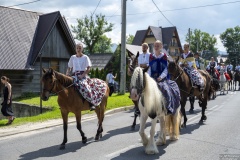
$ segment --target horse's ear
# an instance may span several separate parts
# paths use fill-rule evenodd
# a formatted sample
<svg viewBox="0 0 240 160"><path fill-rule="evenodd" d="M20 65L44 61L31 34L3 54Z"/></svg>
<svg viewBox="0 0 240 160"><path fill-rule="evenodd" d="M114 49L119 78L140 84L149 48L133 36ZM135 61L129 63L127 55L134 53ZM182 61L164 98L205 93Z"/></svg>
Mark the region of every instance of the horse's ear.
<svg viewBox="0 0 240 160"><path fill-rule="evenodd" d="M178 56L176 60L175 61L177 65L180 57Z"/></svg>
<svg viewBox="0 0 240 160"><path fill-rule="evenodd" d="M139 56L139 52L138 50L136 57L137 59Z"/></svg>
<svg viewBox="0 0 240 160"><path fill-rule="evenodd" d="M50 74L53 74L54 70L51 68L49 68L48 71Z"/></svg>
<svg viewBox="0 0 240 160"><path fill-rule="evenodd" d="M149 66L147 66L147 67L143 69L143 73L147 72L149 68Z"/></svg>
<svg viewBox="0 0 240 160"><path fill-rule="evenodd" d="M43 73L46 73L47 72L46 69L42 68Z"/></svg>
<svg viewBox="0 0 240 160"><path fill-rule="evenodd" d="M131 59L131 55L130 52L127 52L129 58L130 57Z"/></svg>

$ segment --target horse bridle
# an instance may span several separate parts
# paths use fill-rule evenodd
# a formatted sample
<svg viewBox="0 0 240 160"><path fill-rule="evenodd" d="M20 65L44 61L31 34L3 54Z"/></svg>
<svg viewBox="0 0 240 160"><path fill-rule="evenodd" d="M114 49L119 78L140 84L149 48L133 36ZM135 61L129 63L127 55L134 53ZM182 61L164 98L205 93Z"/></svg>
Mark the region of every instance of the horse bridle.
<svg viewBox="0 0 240 160"><path fill-rule="evenodd" d="M43 91L48 91L50 93L57 94L63 91L63 90L68 88L72 86L73 85L75 84L73 83L69 85L70 86L65 87L61 90L57 92L52 92L53 88L54 88L56 83L54 82L58 81L56 80L55 79L53 83L54 83L52 86L52 88L50 90L43 88Z"/></svg>

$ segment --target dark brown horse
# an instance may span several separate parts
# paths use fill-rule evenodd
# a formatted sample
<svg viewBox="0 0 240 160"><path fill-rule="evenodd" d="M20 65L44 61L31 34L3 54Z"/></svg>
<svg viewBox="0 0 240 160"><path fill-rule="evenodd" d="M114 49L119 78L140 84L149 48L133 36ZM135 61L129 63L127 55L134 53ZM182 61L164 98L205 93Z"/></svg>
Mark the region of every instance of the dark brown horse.
<svg viewBox="0 0 240 160"><path fill-rule="evenodd" d="M240 90L240 71L236 71L234 75L234 79L233 77L234 81L234 85L235 83L234 87L235 86L234 89L235 90ZM237 84L238 81L238 89L236 88Z"/></svg>
<svg viewBox="0 0 240 160"><path fill-rule="evenodd" d="M137 55L132 55L128 54L129 58L130 58L130 62L128 64L129 68L128 66L128 75L131 76L132 76L134 69L138 66L138 62L139 52L137 52ZM136 122L137 117L140 116L140 113L138 105L138 101L136 101L132 100L132 103L133 101L135 107L134 110L135 110L134 113L134 120L131 127L132 130L135 130Z"/></svg>
<svg viewBox="0 0 240 160"><path fill-rule="evenodd" d="M210 82L211 82L211 78L209 74L206 71L200 70L199 71L204 81L205 86L204 87L203 94L201 94L198 88L192 87L192 85L191 81L189 77L185 72L178 64L179 56L176 61L172 62L169 62L168 69L169 74L170 74L172 79L175 80L179 87L181 96L181 112L184 118L184 123L183 121L182 127L186 127L187 117L186 118L185 108L187 97L191 96L195 96L198 97L199 101L199 104L202 109L202 115L200 120L199 123L203 123L207 118L205 114L205 111L207 107L207 102L210 98L211 92L211 83L207 83Z"/></svg>
<svg viewBox="0 0 240 160"><path fill-rule="evenodd" d="M50 93L56 93L58 96L58 103L60 107L62 117L63 121L64 136L63 141L60 146L60 149L65 149L65 145L67 141L68 116L69 112L71 112L75 114L77 125L77 129L79 130L82 137L82 143L86 143L87 142L87 138L82 130L81 123L81 111L88 110L89 110L89 102L84 99L75 89L73 83L73 78L57 72L50 68L50 69L47 70L43 69L44 74L43 75L41 79L43 85L43 89L42 94L41 96L42 100L46 101L49 99ZM102 124L104 117L104 112L107 105L107 101L109 94L110 91L106 84L107 89L105 95L102 100L100 104L96 109L95 111L97 115L98 119L98 126L97 133L95 137L95 140L99 140L102 136L103 129Z"/></svg>

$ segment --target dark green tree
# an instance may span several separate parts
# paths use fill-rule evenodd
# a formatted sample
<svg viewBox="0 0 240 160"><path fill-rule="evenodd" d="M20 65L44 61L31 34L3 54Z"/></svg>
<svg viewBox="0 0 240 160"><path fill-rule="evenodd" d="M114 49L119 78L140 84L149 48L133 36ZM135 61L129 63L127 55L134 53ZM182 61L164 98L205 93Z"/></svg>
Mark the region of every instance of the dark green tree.
<svg viewBox="0 0 240 160"><path fill-rule="evenodd" d="M202 57L208 60L212 57L215 57L215 59L218 55L218 51L215 47L217 43L217 41L216 37L213 36L215 35L211 35L208 33L200 31L202 30L195 29L192 33L191 31L190 38L190 50L194 53L198 52L202 52L203 53ZM189 34L187 34L186 37L186 42L188 42L189 44Z"/></svg>
<svg viewBox="0 0 240 160"><path fill-rule="evenodd" d="M106 36L107 35L104 35L100 36L99 42L95 44L93 51L93 53L109 53L113 52L111 50L111 39Z"/></svg>
<svg viewBox="0 0 240 160"><path fill-rule="evenodd" d="M78 26L71 26L72 28L73 33L75 34L75 38L82 42L86 45L85 52L92 53L94 53L94 48L96 44L100 43L101 40L103 40L103 34L108 32L112 31L113 27L113 25L111 22L110 24L106 21L105 16L104 16L100 14L93 17L92 14L89 18L87 15L83 18L81 19L77 19L78 24L76 25Z"/></svg>
<svg viewBox="0 0 240 160"><path fill-rule="evenodd" d="M128 36L127 34L126 40L126 44L132 44L134 37L134 36L129 34Z"/></svg>
<svg viewBox="0 0 240 160"><path fill-rule="evenodd" d="M220 35L220 38L223 44L227 51L228 55L228 63L232 63L235 67L240 61L240 26L237 26L233 28L229 28L224 32Z"/></svg>

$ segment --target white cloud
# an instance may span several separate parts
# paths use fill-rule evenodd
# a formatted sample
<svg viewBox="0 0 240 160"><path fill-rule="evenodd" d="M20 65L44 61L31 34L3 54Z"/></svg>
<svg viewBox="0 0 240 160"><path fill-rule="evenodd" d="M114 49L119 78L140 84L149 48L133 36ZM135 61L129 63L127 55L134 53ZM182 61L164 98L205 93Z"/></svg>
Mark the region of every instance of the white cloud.
<svg viewBox="0 0 240 160"><path fill-rule="evenodd" d="M175 10L173 9L185 8L208 5L210 4L227 3L231 0L204 0L200 1L184 0L177 2L173 0L164 1L154 0L158 7L169 20L177 27L182 45L184 41L188 28L195 29L199 29L212 35L214 34L217 38L218 42L217 48L222 51L226 51L225 50L218 36L228 28L232 28L239 25L239 7L240 3L235 3L223 5L218 5L206 7L181 10ZM43 0L38 2L26 5L18 6L18 8L40 12L45 13L53 12L59 10L66 18L69 25L76 25L77 23L76 18L81 18L92 13L95 9L99 1L100 0L63 0L65 1L56 0L46 1L48 0ZM172 25L157 11L156 7L151 0L137 0L129 1L127 3L127 14L134 14L132 15L127 15L127 34L135 35L136 31L146 29L149 25L167 27ZM105 0L100 3L95 13L97 14L101 13L106 16L106 19L115 24L114 29L112 32L105 34L112 38L112 42L118 43L121 42L121 16L115 16L117 15L121 15L121 0ZM0 5L4 5L7 6L27 2L27 0L1 0ZM144 14L138 14L140 13L146 13ZM168 11L173 10L175 11Z"/></svg>

